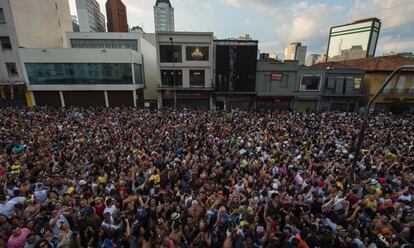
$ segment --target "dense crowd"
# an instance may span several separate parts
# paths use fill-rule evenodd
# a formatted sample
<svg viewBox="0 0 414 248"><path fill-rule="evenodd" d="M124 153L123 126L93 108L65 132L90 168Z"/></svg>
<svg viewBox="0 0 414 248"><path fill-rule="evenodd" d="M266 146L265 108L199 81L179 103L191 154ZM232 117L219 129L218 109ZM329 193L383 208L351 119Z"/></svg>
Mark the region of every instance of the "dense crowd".
<svg viewBox="0 0 414 248"><path fill-rule="evenodd" d="M31 109L0 108L0 247L14 248L47 247L144 247L222 247L226 248L263 247L356 247L413 247L414 235L413 195L414 191L414 114L397 115L383 114L371 115L353 185L347 187L355 140L361 123L361 116L356 113L251 113L244 112L162 111L149 112L130 108L80 108L56 109L39 107Z"/></svg>

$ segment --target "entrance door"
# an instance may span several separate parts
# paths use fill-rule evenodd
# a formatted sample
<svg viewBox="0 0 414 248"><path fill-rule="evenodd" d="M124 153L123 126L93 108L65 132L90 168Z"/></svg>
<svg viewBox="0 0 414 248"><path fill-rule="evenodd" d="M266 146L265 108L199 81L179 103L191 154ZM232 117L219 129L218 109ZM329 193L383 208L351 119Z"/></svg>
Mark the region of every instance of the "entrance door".
<svg viewBox="0 0 414 248"><path fill-rule="evenodd" d="M216 101L216 110L224 110L224 101Z"/></svg>

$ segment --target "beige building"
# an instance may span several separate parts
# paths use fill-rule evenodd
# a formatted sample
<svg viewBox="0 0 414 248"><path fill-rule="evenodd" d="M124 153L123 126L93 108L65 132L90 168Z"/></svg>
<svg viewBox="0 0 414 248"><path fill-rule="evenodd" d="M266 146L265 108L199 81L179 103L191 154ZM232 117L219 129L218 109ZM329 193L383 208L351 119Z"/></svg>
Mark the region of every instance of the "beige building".
<svg viewBox="0 0 414 248"><path fill-rule="evenodd" d="M58 48L67 47L67 41L65 38L65 33L72 30L72 23L70 14L69 5L67 0L44 0L40 1L26 0L0 0L0 89L2 97L0 99L0 106L11 105L25 105L25 82L18 49L19 47L32 48Z"/></svg>

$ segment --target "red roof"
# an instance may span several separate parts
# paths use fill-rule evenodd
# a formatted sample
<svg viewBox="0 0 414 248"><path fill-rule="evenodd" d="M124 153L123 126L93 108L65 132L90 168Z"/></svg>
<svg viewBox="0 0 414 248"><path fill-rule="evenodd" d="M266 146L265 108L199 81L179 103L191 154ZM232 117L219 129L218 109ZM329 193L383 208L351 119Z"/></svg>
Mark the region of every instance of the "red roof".
<svg viewBox="0 0 414 248"><path fill-rule="evenodd" d="M414 60L400 55L393 55L389 56L373 57L368 58L348 60L344 61L330 62L316 64L311 67L314 68L321 68L334 67L339 68L343 67L358 68L362 69L366 71L392 71L398 67L404 65L414 65Z"/></svg>

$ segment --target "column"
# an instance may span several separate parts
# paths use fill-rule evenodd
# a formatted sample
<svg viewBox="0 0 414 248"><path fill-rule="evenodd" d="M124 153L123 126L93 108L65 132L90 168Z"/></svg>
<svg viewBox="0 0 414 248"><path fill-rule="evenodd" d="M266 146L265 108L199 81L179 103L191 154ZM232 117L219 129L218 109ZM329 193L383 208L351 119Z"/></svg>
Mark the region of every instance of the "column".
<svg viewBox="0 0 414 248"><path fill-rule="evenodd" d="M106 107L109 107L109 103L107 91L104 91L105 103Z"/></svg>
<svg viewBox="0 0 414 248"><path fill-rule="evenodd" d="M60 99L61 103L61 107L65 108L63 107L65 107L65 103L63 93L62 91L59 91Z"/></svg>

